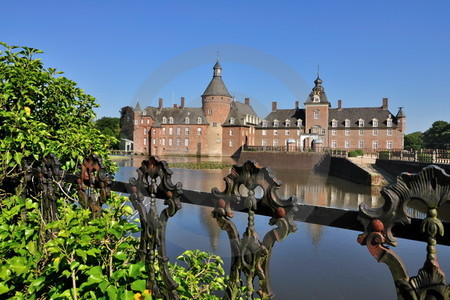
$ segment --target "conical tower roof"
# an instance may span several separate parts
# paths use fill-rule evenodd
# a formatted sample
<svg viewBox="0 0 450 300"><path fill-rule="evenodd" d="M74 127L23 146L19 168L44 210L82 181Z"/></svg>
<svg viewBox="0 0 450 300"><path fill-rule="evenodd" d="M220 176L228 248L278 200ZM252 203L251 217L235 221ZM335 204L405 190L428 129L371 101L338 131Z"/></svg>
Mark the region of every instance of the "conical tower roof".
<svg viewBox="0 0 450 300"><path fill-rule="evenodd" d="M213 68L214 72L213 73L213 77L203 94L202 97L209 96L222 96L231 97L231 95L228 91L222 79L222 68L219 62L220 61L217 61Z"/></svg>

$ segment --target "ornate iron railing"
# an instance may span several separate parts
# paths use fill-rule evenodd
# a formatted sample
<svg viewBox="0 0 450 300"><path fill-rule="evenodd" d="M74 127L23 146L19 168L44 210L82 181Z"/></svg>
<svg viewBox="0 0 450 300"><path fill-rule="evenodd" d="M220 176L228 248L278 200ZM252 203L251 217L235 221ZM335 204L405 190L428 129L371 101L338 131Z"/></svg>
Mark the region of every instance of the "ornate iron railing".
<svg viewBox="0 0 450 300"><path fill-rule="evenodd" d="M213 216L222 230L226 231L229 239L232 256L226 292L222 299L236 299L241 296L252 300L255 296L255 281L258 276L259 296L263 299L274 299L275 295L271 289L269 266L271 251L275 244L297 230L296 221L305 222L360 231L358 242L362 245L366 245L371 255L389 267L397 289L398 299L450 299L450 289L437 260L435 244L450 245L450 239L443 234L450 231L450 223L438 220L437 209L450 201L450 176L438 167L432 166L425 168L418 174L403 174L398 177L397 183L382 190L385 203L382 208L372 209L363 204L358 211L299 204L294 196L284 200L278 198L277 191L281 185L268 168L259 167L257 163L249 161L242 166L233 166L229 175L224 178L226 186L223 192L214 187L211 193L183 190L181 183L173 184L171 180L173 174L166 162L154 156L144 161L138 171L138 178L131 178L129 183L112 181L99 157L93 156L86 158L79 174L68 175L61 172L57 158L50 155L36 168L26 168L26 194L42 197L42 211L47 210L46 218L50 221L56 217L55 189L59 188L62 180L77 184L80 202L83 207L90 208L92 219L101 215L101 205L106 202L111 190L130 194L130 201L138 212L141 223L141 237L137 257L146 264L147 286L157 298L178 299L177 285L168 273L165 232L167 223L182 207L183 202L214 207ZM397 246L396 236L427 242L427 253L424 265L419 271L417 276L409 276L399 256L386 246ZM423 220L410 217L406 212L407 204L416 198L427 206L427 215ZM276 227L265 234L261 241L258 236L254 218L255 214L263 214L271 217L269 224ZM247 228L241 234L233 222L234 211L242 211L248 214ZM166 207L159 215L155 204L157 199L163 199ZM155 267L158 263L162 281L155 280ZM150 197L149 211L144 204L144 197ZM238 295L244 286L247 294ZM256 193L256 189L262 189L262 193ZM403 225L393 227L399 223Z"/></svg>

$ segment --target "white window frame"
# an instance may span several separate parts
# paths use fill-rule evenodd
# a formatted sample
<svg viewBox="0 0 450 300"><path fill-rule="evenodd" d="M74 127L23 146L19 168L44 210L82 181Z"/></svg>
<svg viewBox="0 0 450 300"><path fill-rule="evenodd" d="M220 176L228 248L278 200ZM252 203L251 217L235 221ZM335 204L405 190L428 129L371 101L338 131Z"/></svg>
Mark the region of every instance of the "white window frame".
<svg viewBox="0 0 450 300"><path fill-rule="evenodd" d="M202 124L202 119L203 118L199 117L197 119L197 124Z"/></svg>
<svg viewBox="0 0 450 300"><path fill-rule="evenodd" d="M174 122L174 118L173 117L169 117L169 124L173 124Z"/></svg>
<svg viewBox="0 0 450 300"><path fill-rule="evenodd" d="M200 128L197 128L197 135L202 135L202 128L198 127Z"/></svg>

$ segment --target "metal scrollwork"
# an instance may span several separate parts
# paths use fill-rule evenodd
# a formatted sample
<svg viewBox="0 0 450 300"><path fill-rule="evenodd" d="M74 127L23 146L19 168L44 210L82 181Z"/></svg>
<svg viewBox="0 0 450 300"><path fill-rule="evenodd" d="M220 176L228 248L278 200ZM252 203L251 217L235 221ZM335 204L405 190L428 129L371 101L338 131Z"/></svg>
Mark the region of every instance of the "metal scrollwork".
<svg viewBox="0 0 450 300"><path fill-rule="evenodd" d="M357 238L359 243L367 246L370 253L380 262L387 264L394 279L399 299L450 299L450 288L445 279L445 274L440 268L437 260L436 241L437 235L444 236L444 226L437 216L437 208L450 201L450 176L442 169L436 166L430 166L415 174L403 173L397 179L396 184L383 189L381 193L386 201L382 208L370 208L364 203L360 205L359 218L366 231ZM391 231L395 224L408 224L412 221L406 210L409 202L414 199L421 201L427 208L427 217L422 221L420 229L427 243L427 255L424 265L419 271L417 276L409 277L404 264L397 254L387 247L398 245Z"/></svg>
<svg viewBox="0 0 450 300"><path fill-rule="evenodd" d="M92 218L94 219L100 216L102 204L106 203L107 200L110 195L110 190L112 183L112 176L107 172L107 168L103 163L103 159L94 154L84 160L81 168L81 172L77 181L77 189L80 202L83 208L90 208ZM99 188L99 192L95 191Z"/></svg>
<svg viewBox="0 0 450 300"><path fill-rule="evenodd" d="M278 199L277 192L281 184L273 175L270 169L259 167L255 161L247 161L241 166L234 165L229 175L224 178L227 187L221 193L216 187L211 190L216 203L213 213L221 229L226 231L229 237L232 256L229 279L227 286L226 294L223 299L237 299L241 287L246 286L246 299L252 299L254 292L254 281L257 275L259 280L259 295L264 299L272 299L276 298L270 287L269 268L270 256L275 242L283 240L289 233L293 233L298 229L294 219L294 214L298 209L295 196L285 200ZM267 233L260 242L255 226L254 217L256 209L261 209L267 211L271 214L270 225L278 226ZM235 224L231 219L233 215L233 209L247 209L248 219L247 227L241 238ZM262 190L262 195L259 199L255 197L255 191L259 186ZM245 279L240 276L243 272Z"/></svg>
<svg viewBox="0 0 450 300"><path fill-rule="evenodd" d="M141 235L139 253L139 257L141 261L145 262L147 275L147 288L150 289L157 298L172 299L178 299L179 297L176 290L179 285L171 278L168 268L168 258L166 254L166 247L165 236L167 221L171 217L181 208L180 198L182 194L182 184L178 183L174 185L171 180L172 172L168 167L167 163L152 155L149 160L143 161L141 167L137 170L138 174L138 179L131 178L130 183L132 190L130 197L131 202L139 214L141 225ZM155 276L155 263L157 259L162 276L163 284L159 285ZM163 210L159 216L156 206L156 198L165 200L164 204L168 206ZM150 208L148 211L144 203L144 196L150 196Z"/></svg>

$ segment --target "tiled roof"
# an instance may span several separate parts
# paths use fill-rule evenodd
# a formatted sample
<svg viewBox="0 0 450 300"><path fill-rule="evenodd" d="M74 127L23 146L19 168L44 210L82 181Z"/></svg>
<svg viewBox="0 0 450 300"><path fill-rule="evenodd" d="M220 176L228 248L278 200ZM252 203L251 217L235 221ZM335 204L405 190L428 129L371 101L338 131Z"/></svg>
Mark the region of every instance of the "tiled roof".
<svg viewBox="0 0 450 300"><path fill-rule="evenodd" d="M231 97L231 95L228 91L221 77L213 77L213 78L204 92L202 96L224 96Z"/></svg>
<svg viewBox="0 0 450 300"><path fill-rule="evenodd" d="M174 119L172 124L178 124L176 125L184 124L188 124L184 122L187 116L189 119L189 124L198 124L197 119L201 116L202 120L201 124L209 124L207 121L202 109L203 108L191 108L169 107L160 109L155 107L147 107L146 110L149 115L152 115L155 121L161 124L169 124L169 118L171 117ZM167 119L167 122L165 123L162 122L164 117Z"/></svg>
<svg viewBox="0 0 450 300"><path fill-rule="evenodd" d="M246 115L255 116L256 118L260 118L258 116L251 106L241 102L236 101L232 101L231 104L230 112L226 120L223 124L225 126L245 126L247 125L245 121L245 119ZM234 124L231 124L230 121L231 118L234 118Z"/></svg>

